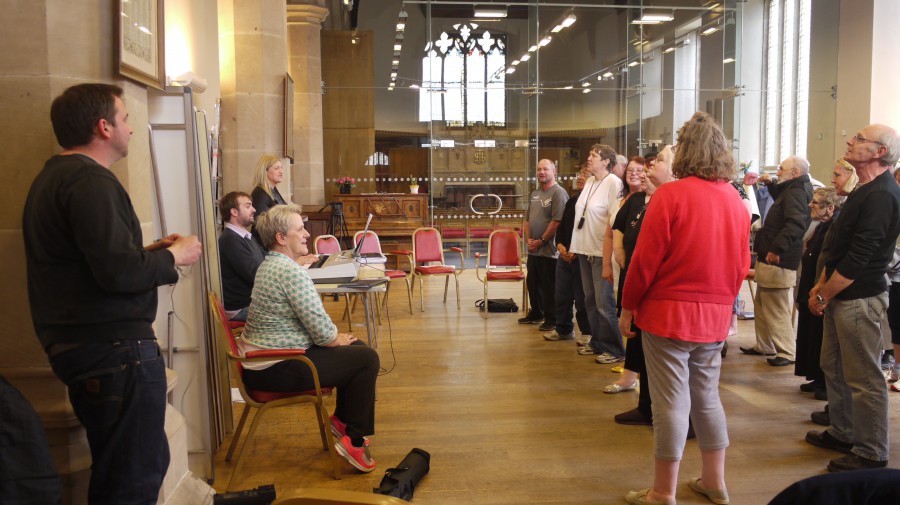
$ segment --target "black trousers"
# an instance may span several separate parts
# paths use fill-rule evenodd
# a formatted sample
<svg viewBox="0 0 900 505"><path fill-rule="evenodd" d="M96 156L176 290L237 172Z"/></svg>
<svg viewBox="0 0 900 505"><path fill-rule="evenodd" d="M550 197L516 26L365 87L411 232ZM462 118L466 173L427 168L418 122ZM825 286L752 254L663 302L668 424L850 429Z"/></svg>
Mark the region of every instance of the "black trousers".
<svg viewBox="0 0 900 505"><path fill-rule="evenodd" d="M546 325L556 325L555 285L556 275L556 258L538 256L529 254L527 258L527 274L526 283L529 295L531 308L528 316L534 319L544 318Z"/></svg>
<svg viewBox="0 0 900 505"><path fill-rule="evenodd" d="M352 438L366 436L374 434L374 412L376 379L380 368L380 360L377 352L358 341L349 346L327 347L313 346L306 350L306 355L316 366L322 387L337 387L336 407L334 413L337 418L347 425L347 434ZM292 392L313 389L314 383L310 369L303 363L291 360L286 360L263 370L245 370L243 378L246 388L274 392Z"/></svg>

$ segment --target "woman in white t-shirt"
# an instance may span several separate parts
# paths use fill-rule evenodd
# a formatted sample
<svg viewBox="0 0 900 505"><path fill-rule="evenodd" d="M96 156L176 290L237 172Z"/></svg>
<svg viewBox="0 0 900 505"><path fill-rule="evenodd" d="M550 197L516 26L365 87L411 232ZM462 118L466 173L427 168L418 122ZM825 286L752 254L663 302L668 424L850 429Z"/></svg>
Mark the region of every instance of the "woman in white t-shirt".
<svg viewBox="0 0 900 505"><path fill-rule="evenodd" d="M624 360L624 347L616 313L614 289L613 284L603 279L603 246L611 212L624 183L611 170L616 163L616 153L610 146L596 143L591 149L587 162L587 169L591 176L586 182L575 206L575 221L570 250L578 255L583 286L592 336L589 345L579 348L579 354L595 354L598 363L616 363Z"/></svg>

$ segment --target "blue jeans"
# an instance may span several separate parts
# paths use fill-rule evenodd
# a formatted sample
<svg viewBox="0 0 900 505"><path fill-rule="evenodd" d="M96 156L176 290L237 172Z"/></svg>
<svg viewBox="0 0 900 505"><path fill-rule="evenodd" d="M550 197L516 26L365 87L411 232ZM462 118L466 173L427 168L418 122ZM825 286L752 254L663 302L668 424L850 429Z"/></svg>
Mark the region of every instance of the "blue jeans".
<svg viewBox="0 0 900 505"><path fill-rule="evenodd" d="M888 394L880 364L880 358L883 345L880 327L880 322L887 308L888 294L884 293L873 297L851 300L833 299L826 308L824 315L824 331L820 362L825 378L828 393L830 425L827 431L838 440L853 444L852 453L870 460L887 461L889 453L888 426Z"/></svg>
<svg viewBox="0 0 900 505"><path fill-rule="evenodd" d="M155 340L132 340L128 341L87 343L57 354L50 348L50 362L55 373L67 386L75 414L85 428L92 455L92 470L87 501L92 504L138 504L155 505L169 462L168 442L164 427L167 387L164 361Z"/></svg>
<svg viewBox="0 0 900 505"><path fill-rule="evenodd" d="M555 300L556 304L556 330L559 335L566 335L574 332L573 311L573 302L575 308L574 317L577 321L581 334L588 335L591 331L584 299L579 263L577 258L570 263L558 258L556 268Z"/></svg>
<svg viewBox="0 0 900 505"><path fill-rule="evenodd" d="M618 357L623 357L625 353L624 345L618 323L613 285L602 278L603 270L601 257L590 257L578 254L579 265L585 298L585 303L592 332L592 337L590 343L591 348L600 353L606 352Z"/></svg>

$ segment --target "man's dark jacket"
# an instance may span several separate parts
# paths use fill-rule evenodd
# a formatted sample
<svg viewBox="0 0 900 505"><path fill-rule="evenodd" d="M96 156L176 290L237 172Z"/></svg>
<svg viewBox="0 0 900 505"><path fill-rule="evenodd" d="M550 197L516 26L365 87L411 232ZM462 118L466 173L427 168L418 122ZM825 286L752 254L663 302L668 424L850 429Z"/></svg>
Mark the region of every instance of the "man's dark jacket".
<svg viewBox="0 0 900 505"><path fill-rule="evenodd" d="M768 186L769 191L775 198L775 202L768 211L764 225L757 234L755 241L755 250L758 256L757 260L764 263L769 252L780 256L778 267L791 270L798 270L802 254L803 237L809 226L811 219L809 204L812 199L812 186L808 175L804 174L794 179L777 184Z"/></svg>

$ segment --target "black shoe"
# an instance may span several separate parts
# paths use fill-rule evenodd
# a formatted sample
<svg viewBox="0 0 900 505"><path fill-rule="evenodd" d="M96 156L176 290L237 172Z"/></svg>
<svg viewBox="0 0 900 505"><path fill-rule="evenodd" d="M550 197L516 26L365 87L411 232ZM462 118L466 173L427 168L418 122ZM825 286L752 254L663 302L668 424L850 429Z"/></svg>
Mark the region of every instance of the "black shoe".
<svg viewBox="0 0 900 505"><path fill-rule="evenodd" d="M521 324L537 324L542 323L544 319L541 317L536 318L530 315L525 317L518 319L518 323Z"/></svg>
<svg viewBox="0 0 900 505"><path fill-rule="evenodd" d="M822 390L826 387L823 381L815 380L801 385L800 386L800 392L814 393L818 390Z"/></svg>
<svg viewBox="0 0 900 505"><path fill-rule="evenodd" d="M636 408L631 410L614 416L614 423L626 425L637 425L652 426L652 419L644 415L639 409Z"/></svg>
<svg viewBox="0 0 900 505"><path fill-rule="evenodd" d="M836 472L857 470L886 468L888 461L872 460L853 454L832 459L829 463L827 468L829 472Z"/></svg>
<svg viewBox="0 0 900 505"><path fill-rule="evenodd" d="M774 353L769 354L767 353L765 354L759 351L758 351L752 347L740 347L741 352L748 355L761 356L763 355L768 356L773 356L776 354Z"/></svg>
<svg viewBox="0 0 900 505"><path fill-rule="evenodd" d="M828 401L827 390L823 388L824 389L816 390L814 394L814 398L821 401Z"/></svg>
<svg viewBox="0 0 900 505"><path fill-rule="evenodd" d="M818 425L825 426L830 426L830 417L828 411L816 411L818 412L813 412L810 416L812 422Z"/></svg>
<svg viewBox="0 0 900 505"><path fill-rule="evenodd" d="M832 436L826 431L811 430L806 434L805 441L810 444L815 446L833 450L847 454L849 454L854 444L838 440Z"/></svg>
<svg viewBox="0 0 900 505"><path fill-rule="evenodd" d="M795 363L795 361L782 357L771 358L767 359L768 364L772 366L779 367L787 366Z"/></svg>
<svg viewBox="0 0 900 505"><path fill-rule="evenodd" d="M540 325L538 329L541 331L549 331L554 330L556 326L555 322L547 322L545 319L544 322Z"/></svg>

